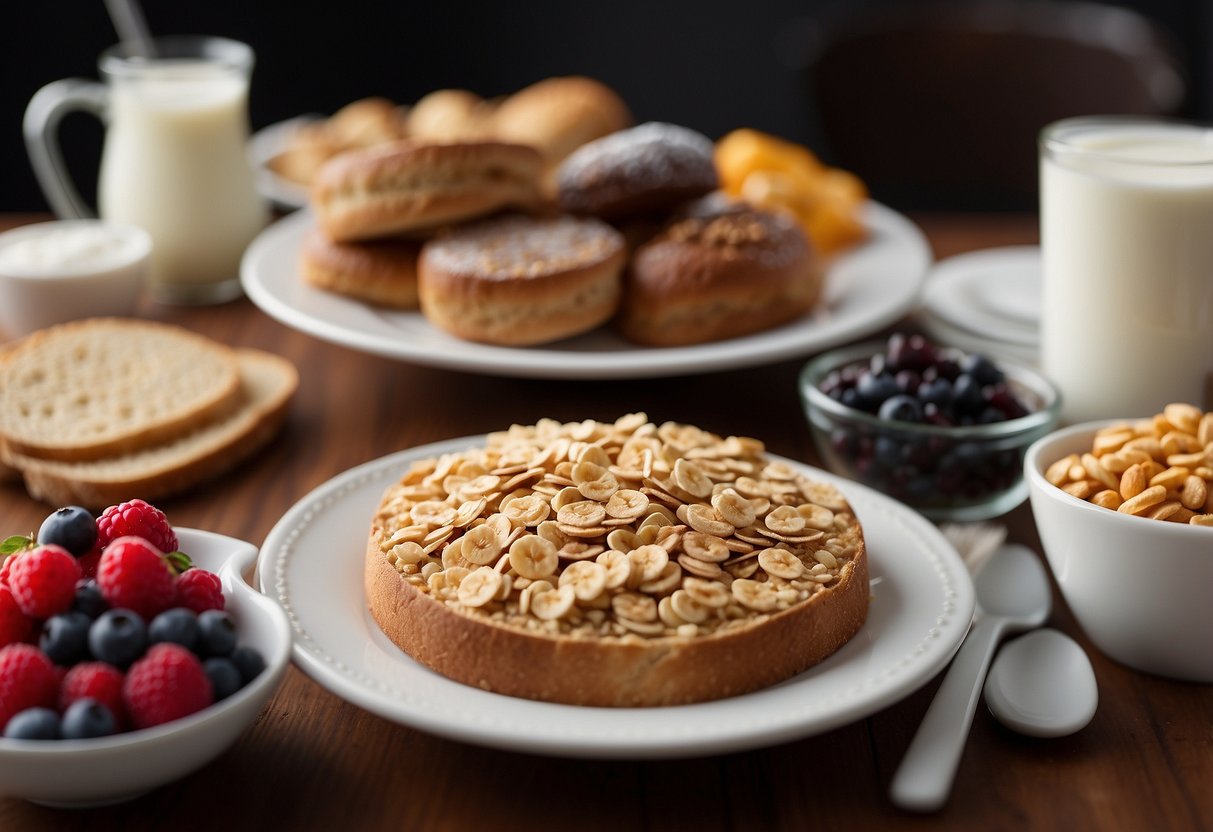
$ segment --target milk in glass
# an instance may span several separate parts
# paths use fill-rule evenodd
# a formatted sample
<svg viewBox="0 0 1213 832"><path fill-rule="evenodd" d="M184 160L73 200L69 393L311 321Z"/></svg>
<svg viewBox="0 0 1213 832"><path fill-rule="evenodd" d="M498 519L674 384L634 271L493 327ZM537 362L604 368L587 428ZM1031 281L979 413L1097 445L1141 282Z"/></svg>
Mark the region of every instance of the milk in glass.
<svg viewBox="0 0 1213 832"><path fill-rule="evenodd" d="M169 296L208 292L207 287L235 282L243 251L267 220L266 208L256 191L246 153L248 78L219 63L185 60L149 61L137 71L111 76L110 118L99 183L99 206L102 217L146 228L154 240L151 268L153 286Z"/></svg>
<svg viewBox="0 0 1213 832"><path fill-rule="evenodd" d="M1041 144L1041 231L1043 258L1042 368L1062 389L1064 422L1140 417L1158 413L1168 402L1188 402L1209 409L1205 388L1213 368L1213 132L1193 125L1143 120L1087 118L1062 121L1046 129Z"/></svg>

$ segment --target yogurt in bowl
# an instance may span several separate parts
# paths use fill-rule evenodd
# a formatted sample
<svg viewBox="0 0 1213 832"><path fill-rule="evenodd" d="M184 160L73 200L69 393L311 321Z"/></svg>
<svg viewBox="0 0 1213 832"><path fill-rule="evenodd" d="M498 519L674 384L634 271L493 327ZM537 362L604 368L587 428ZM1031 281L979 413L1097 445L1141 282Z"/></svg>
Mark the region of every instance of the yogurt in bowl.
<svg viewBox="0 0 1213 832"><path fill-rule="evenodd" d="M100 316L131 316L135 311L146 282L152 245L150 234L138 227L99 220L88 219L54 221L22 226L0 234L0 328L8 337L19 337L52 325L81 318Z"/></svg>

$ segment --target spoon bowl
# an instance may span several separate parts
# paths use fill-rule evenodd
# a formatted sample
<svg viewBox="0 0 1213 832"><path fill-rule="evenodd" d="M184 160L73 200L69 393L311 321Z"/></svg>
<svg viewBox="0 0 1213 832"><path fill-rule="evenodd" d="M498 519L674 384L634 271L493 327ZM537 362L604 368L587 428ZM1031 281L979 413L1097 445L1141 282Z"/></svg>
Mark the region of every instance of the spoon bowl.
<svg viewBox="0 0 1213 832"><path fill-rule="evenodd" d="M1007 727L1024 734L1037 737L1059 737L1074 733L1086 726L1094 715L1098 702L1098 689L1091 663L1082 648L1070 637L1054 629L1043 629L1029 633L1010 642L1001 649L992 666L985 685L985 701L992 714Z"/></svg>

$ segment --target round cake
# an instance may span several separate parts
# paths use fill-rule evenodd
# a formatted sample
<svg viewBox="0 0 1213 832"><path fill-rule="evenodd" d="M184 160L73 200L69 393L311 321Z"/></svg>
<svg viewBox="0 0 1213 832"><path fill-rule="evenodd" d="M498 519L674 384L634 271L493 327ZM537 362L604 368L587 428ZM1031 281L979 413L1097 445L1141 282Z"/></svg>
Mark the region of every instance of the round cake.
<svg viewBox="0 0 1213 832"><path fill-rule="evenodd" d="M590 218L559 217L547 218L511 215L462 226L426 243L422 251L419 268L420 307L430 323L460 338L499 345L522 346L550 342L586 331L608 321L618 307L622 272L626 256L622 235L604 223Z"/></svg>
<svg viewBox="0 0 1213 832"><path fill-rule="evenodd" d="M545 701L588 706L663 706L734 696L781 682L826 658L853 637L866 619L869 595L867 558L861 524L837 487L810 478L798 467L768 458L757 439L719 436L685 424L649 422L644 414L629 414L612 423L543 421L488 435L484 446L417 462L385 493L371 524L363 575L370 612L385 634L411 657L449 678L493 692Z"/></svg>
<svg viewBox="0 0 1213 832"><path fill-rule="evenodd" d="M635 251L625 278L623 301L616 324L627 339L651 346L676 346L726 339L767 329L801 316L815 304L821 291L825 271L800 227L791 218L711 196L698 200Z"/></svg>

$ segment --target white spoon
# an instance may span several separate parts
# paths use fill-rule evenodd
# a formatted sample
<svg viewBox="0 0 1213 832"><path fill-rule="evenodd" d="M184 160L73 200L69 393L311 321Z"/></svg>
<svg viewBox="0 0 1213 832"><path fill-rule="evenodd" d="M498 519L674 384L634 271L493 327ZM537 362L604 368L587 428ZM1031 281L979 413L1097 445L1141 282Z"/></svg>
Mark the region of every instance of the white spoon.
<svg viewBox="0 0 1213 832"><path fill-rule="evenodd" d="M992 666L984 688L986 703L993 715L1009 728L1024 734L1037 737L1058 737L1077 732L1090 722L1098 705L1098 688L1090 661L1083 649L1070 637L1054 629L1042 629L1017 638L1002 647Z"/></svg>
<svg viewBox="0 0 1213 832"><path fill-rule="evenodd" d="M1018 632L1040 626L1051 612L1051 596L1047 576L1038 556L1024 545L1004 544L994 552L976 575L977 614L973 625L951 665L908 750L891 783L891 799L902 808L920 811L933 811L942 806L950 791L994 649L1007 632Z"/></svg>

